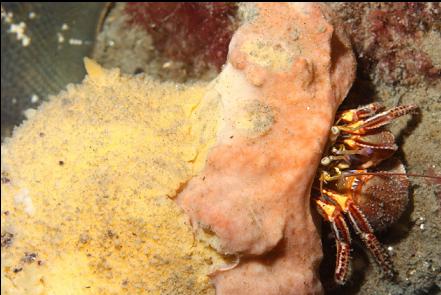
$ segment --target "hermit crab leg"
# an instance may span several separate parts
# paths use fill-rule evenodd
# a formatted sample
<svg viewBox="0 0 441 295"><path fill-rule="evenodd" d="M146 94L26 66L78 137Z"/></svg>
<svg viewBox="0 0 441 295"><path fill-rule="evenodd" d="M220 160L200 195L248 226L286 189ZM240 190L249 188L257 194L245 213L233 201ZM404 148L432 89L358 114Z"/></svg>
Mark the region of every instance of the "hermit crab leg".
<svg viewBox="0 0 441 295"><path fill-rule="evenodd" d="M349 206L348 215L351 222L357 233L363 241L373 255L379 265L382 269L385 274L391 279L394 275L392 262L389 256L383 247L374 234L372 229L365 216L355 204L351 203Z"/></svg>
<svg viewBox="0 0 441 295"><path fill-rule="evenodd" d="M401 105L378 114L374 116L367 119L360 127L360 128L364 128L368 130L375 129L385 125L389 123L393 120L397 118L415 111L418 107L415 105Z"/></svg>
<svg viewBox="0 0 441 295"><path fill-rule="evenodd" d="M380 132L372 134L360 135L352 135L348 136L342 140L346 145L353 149L362 148L367 148L396 151L398 148L395 143L395 139L393 135L390 131L385 130Z"/></svg>
<svg viewBox="0 0 441 295"><path fill-rule="evenodd" d="M348 215L350 221L355 230L372 254L379 265L387 276L391 278L394 276L393 268L391 260L389 256L380 243L374 234L373 230L365 216L357 206L353 202L350 197L325 189L323 189L323 193L333 201L338 204L341 210Z"/></svg>
<svg viewBox="0 0 441 295"><path fill-rule="evenodd" d="M415 111L418 107L415 105L402 105L377 114L365 120L360 120L348 125L344 126L337 126L342 130L349 133L356 134L364 134L369 131L383 126L390 123L393 120L397 118Z"/></svg>
<svg viewBox="0 0 441 295"><path fill-rule="evenodd" d="M362 119L373 116L374 115L384 108L384 106L378 103L371 103L371 104L354 109L347 110L337 113L336 118L338 118L335 123L335 125L331 127L330 132L328 147L333 145L336 141L340 134L340 130L344 130L341 125L339 125L340 122L351 123L356 124L362 121Z"/></svg>
<svg viewBox="0 0 441 295"><path fill-rule="evenodd" d="M338 121L336 122L337 124L341 121L343 121L347 123L353 123L360 120L374 115L384 108L384 106L379 103L373 103L360 107L356 109L352 109L343 111L337 114Z"/></svg>
<svg viewBox="0 0 441 295"><path fill-rule="evenodd" d="M315 201L319 212L323 216L326 221L330 222L335 237L337 250L336 259L336 264L334 277L337 284L343 285L347 280L349 276L350 272L350 244L351 242L349 229L346 222L343 217L340 210L336 206L324 201L316 199Z"/></svg>

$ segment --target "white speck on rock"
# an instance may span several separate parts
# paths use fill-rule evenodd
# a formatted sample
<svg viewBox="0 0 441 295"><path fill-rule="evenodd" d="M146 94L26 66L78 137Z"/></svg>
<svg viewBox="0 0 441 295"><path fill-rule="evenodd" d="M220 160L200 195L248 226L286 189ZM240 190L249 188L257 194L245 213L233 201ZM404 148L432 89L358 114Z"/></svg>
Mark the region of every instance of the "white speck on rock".
<svg viewBox="0 0 441 295"><path fill-rule="evenodd" d="M27 109L23 111L23 115L28 119L32 118L36 113L36 109L30 108L28 109Z"/></svg>
<svg viewBox="0 0 441 295"><path fill-rule="evenodd" d="M31 39L29 37L25 36L22 40L22 46L25 47L29 46L31 42Z"/></svg>
<svg viewBox="0 0 441 295"><path fill-rule="evenodd" d="M76 39L72 38L70 39L69 40L69 44L72 45L82 45L83 43L83 41L79 39Z"/></svg>
<svg viewBox="0 0 441 295"><path fill-rule="evenodd" d="M57 33L57 37L58 43L63 43L65 39L64 40L64 36L60 33Z"/></svg>
<svg viewBox="0 0 441 295"><path fill-rule="evenodd" d="M36 103L40 100L39 99L38 95L34 94L31 96L31 103Z"/></svg>
<svg viewBox="0 0 441 295"><path fill-rule="evenodd" d="M165 62L162 66L162 68L166 69L164 68L170 68L172 64L169 60L168 62Z"/></svg>
<svg viewBox="0 0 441 295"><path fill-rule="evenodd" d="M26 23L22 22L18 23L20 24L11 24L8 31L10 33L14 33L16 34L16 38L17 40L22 42L22 46L25 47L29 46L31 42L31 38L25 34L26 28Z"/></svg>
<svg viewBox="0 0 441 295"><path fill-rule="evenodd" d="M2 5L1 7L1 19L5 21L7 23L11 23L13 19L13 13L11 12L6 12L4 8L3 7Z"/></svg>

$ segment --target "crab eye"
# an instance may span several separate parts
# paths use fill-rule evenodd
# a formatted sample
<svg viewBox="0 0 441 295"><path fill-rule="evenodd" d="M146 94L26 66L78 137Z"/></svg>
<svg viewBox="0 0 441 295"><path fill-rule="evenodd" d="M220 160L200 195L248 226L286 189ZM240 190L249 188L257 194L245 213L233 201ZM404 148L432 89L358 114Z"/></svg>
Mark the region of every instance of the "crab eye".
<svg viewBox="0 0 441 295"><path fill-rule="evenodd" d="M329 139L333 142L337 139L340 134L340 129L336 126L332 126L330 130L330 134Z"/></svg>
<svg viewBox="0 0 441 295"><path fill-rule="evenodd" d="M323 157L321 160L321 165L326 166L330 164L331 163L331 159L328 157Z"/></svg>
<svg viewBox="0 0 441 295"><path fill-rule="evenodd" d="M331 127L331 132L333 135L337 135L337 137L340 133L340 129L338 127L334 126Z"/></svg>

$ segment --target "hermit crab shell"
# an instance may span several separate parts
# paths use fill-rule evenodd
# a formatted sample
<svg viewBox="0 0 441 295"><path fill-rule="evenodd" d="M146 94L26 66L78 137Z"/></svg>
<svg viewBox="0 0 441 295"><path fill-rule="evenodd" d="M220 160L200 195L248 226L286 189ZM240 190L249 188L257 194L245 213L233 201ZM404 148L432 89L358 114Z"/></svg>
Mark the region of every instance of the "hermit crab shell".
<svg viewBox="0 0 441 295"><path fill-rule="evenodd" d="M406 209L409 200L408 193L409 183L404 166L398 159L390 159L377 167L378 172L371 172L379 174L375 175L361 175L357 177L357 189L353 189L355 186L353 182L351 186L354 201L365 215L371 225L375 231L380 231L385 229L397 221ZM396 175L387 175L392 173Z"/></svg>

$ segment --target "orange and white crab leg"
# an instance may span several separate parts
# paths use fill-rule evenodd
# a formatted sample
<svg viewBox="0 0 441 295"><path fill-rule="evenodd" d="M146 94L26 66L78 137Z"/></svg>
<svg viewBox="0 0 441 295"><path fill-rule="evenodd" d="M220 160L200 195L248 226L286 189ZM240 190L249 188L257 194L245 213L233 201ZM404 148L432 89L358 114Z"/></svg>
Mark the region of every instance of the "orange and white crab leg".
<svg viewBox="0 0 441 295"><path fill-rule="evenodd" d="M384 108L383 104L377 103L373 103L360 107L356 109L351 109L340 112L337 113L336 118L338 118L337 123L341 121L348 123L353 123L360 120L374 115Z"/></svg>
<svg viewBox="0 0 441 295"><path fill-rule="evenodd" d="M348 125L342 126L338 126L338 128L346 132L353 134L364 134L369 131L383 126L390 123L393 120L397 118L415 111L418 107L415 105L402 105L377 114L365 120L360 120Z"/></svg>
<svg viewBox="0 0 441 295"><path fill-rule="evenodd" d="M322 217L330 223L335 237L337 250L336 257L335 275L334 276L336 283L343 285L347 280L349 276L350 272L350 234L349 229L346 222L343 217L340 210L335 206L324 201L317 199L315 201L317 208Z"/></svg>
<svg viewBox="0 0 441 295"><path fill-rule="evenodd" d="M338 205L341 210L348 215L351 224L366 246L373 255L376 261L382 269L385 274L390 278L394 276L393 268L391 260L389 256L374 234L373 230L364 214L362 212L349 197L323 188L322 192Z"/></svg>
<svg viewBox="0 0 441 295"><path fill-rule="evenodd" d="M385 130L373 134L361 135L351 135L347 138L343 139L343 143L347 146L354 150L357 149L369 148L377 150L387 150L396 151L398 148L395 142L395 139L393 135L390 131Z"/></svg>

